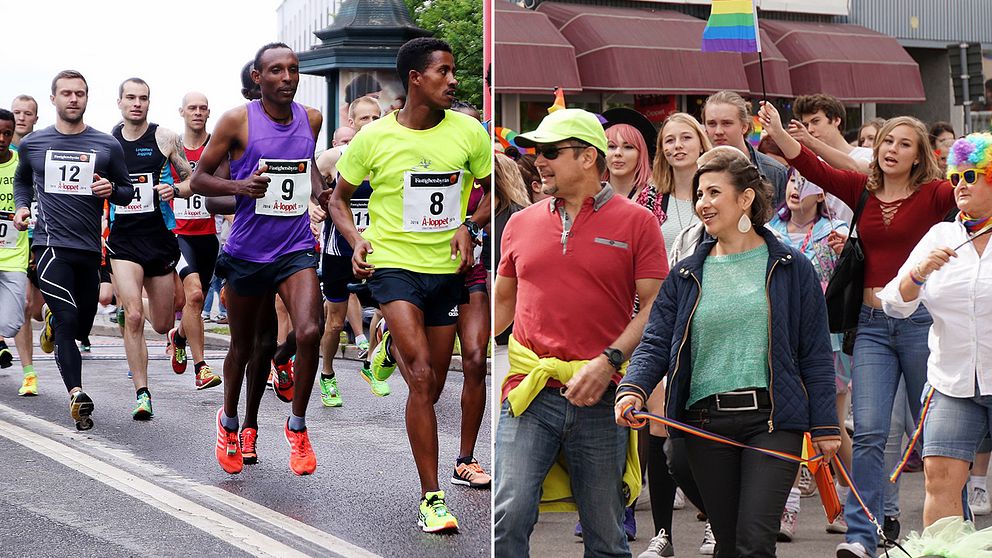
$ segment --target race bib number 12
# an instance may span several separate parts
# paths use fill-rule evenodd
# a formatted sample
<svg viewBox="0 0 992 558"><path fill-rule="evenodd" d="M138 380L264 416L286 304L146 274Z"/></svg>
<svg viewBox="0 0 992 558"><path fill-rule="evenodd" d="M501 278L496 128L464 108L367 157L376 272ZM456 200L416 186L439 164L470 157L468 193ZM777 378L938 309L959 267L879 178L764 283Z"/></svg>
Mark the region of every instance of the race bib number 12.
<svg viewBox="0 0 992 558"><path fill-rule="evenodd" d="M95 153L89 152L47 150L46 155L44 181L44 189L46 193L74 195L91 195L91 189L95 167Z"/></svg>
<svg viewBox="0 0 992 558"><path fill-rule="evenodd" d="M15 213L9 212L0 212L0 249L11 249L16 248L19 235L19 231L14 227L13 218Z"/></svg>
<svg viewBox="0 0 992 558"><path fill-rule="evenodd" d="M155 198L154 193L153 178L151 173L130 174L131 183L134 189L134 196L131 202L125 206L118 206L116 210L116 214L121 215L150 213L154 211L154 204Z"/></svg>
<svg viewBox="0 0 992 558"><path fill-rule="evenodd" d="M463 171L425 172L404 172L404 197L403 230L409 232L432 232L456 229L463 220L461 205Z"/></svg>
<svg viewBox="0 0 992 558"><path fill-rule="evenodd" d="M261 215L288 217L294 217L304 214L307 210L312 190L311 186L309 160L288 160L260 159L259 168L268 165L268 171L262 174L270 179L265 196L256 200L255 213Z"/></svg>

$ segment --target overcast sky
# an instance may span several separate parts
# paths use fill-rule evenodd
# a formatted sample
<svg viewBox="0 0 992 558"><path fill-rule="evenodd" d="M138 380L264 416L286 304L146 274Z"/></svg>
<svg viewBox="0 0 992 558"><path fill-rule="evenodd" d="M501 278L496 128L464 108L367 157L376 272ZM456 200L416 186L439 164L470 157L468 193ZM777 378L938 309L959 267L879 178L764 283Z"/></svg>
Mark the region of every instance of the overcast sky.
<svg viewBox="0 0 992 558"><path fill-rule="evenodd" d="M260 46L277 38L276 11L282 0L171 0L166 2L103 0L96 2L73 2L54 0L28 0L2 3L3 51L0 67L0 107L9 109L14 97L25 92L38 100L40 118L36 128L53 125L55 112L50 100L52 77L63 69L76 69L86 77L91 92L84 120L96 129L107 132L122 119L116 102L119 83L129 77L140 77L149 83L151 90L150 120L181 133L184 125L177 112L184 92L197 89L207 95L212 112L207 127L210 131L223 112L245 102L240 93L240 69L252 57Z"/></svg>

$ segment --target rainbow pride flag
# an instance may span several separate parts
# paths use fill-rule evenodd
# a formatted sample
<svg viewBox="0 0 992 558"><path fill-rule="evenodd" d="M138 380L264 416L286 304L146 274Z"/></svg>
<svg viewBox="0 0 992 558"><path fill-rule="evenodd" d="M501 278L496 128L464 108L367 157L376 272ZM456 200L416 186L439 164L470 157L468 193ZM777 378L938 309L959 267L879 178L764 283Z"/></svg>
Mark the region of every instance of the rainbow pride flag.
<svg viewBox="0 0 992 558"><path fill-rule="evenodd" d="M712 0L711 13L704 31L701 50L705 52L761 52L757 14L753 0Z"/></svg>

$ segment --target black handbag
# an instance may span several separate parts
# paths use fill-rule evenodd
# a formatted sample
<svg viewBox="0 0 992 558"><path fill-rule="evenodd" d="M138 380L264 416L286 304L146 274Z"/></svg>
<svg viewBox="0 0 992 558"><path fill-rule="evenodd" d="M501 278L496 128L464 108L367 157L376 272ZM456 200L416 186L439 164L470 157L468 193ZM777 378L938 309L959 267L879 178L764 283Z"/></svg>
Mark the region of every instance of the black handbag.
<svg viewBox="0 0 992 558"><path fill-rule="evenodd" d="M864 254L856 227L870 192L865 188L855 210L849 235L827 287L825 293L830 333L843 333L856 328L863 300L864 272Z"/></svg>

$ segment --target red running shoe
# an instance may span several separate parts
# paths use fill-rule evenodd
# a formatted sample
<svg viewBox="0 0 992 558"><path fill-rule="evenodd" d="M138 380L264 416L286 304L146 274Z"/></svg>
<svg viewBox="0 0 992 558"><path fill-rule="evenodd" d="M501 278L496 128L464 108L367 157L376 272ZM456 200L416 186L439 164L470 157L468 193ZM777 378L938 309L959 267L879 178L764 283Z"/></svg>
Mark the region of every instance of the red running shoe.
<svg viewBox="0 0 992 558"><path fill-rule="evenodd" d="M317 463L309 439L307 430L296 432L289 429L287 419L285 430L285 435L291 450L289 464L292 471L297 475L307 475L311 474L315 471Z"/></svg>
<svg viewBox="0 0 992 558"><path fill-rule="evenodd" d="M170 330L167 335L167 343L166 353L170 355L172 367L176 374L182 374L186 371L188 363L186 347L177 347L174 341L175 336L178 331L178 326Z"/></svg>
<svg viewBox="0 0 992 558"><path fill-rule="evenodd" d="M278 365L273 361L272 363L275 370L273 377L273 389L278 399L284 402L292 402L294 393L294 380L293 359L289 359L284 365Z"/></svg>
<svg viewBox="0 0 992 558"><path fill-rule="evenodd" d="M256 443L257 435L257 429L253 428L242 428L240 436L241 448L241 452L244 464L253 464L257 463Z"/></svg>
<svg viewBox="0 0 992 558"><path fill-rule="evenodd" d="M216 424L216 446L215 450L217 461L225 472L232 474L236 474L241 472L243 468L243 461L239 438L237 431L229 431L222 425L221 419L222 408L217 411Z"/></svg>

